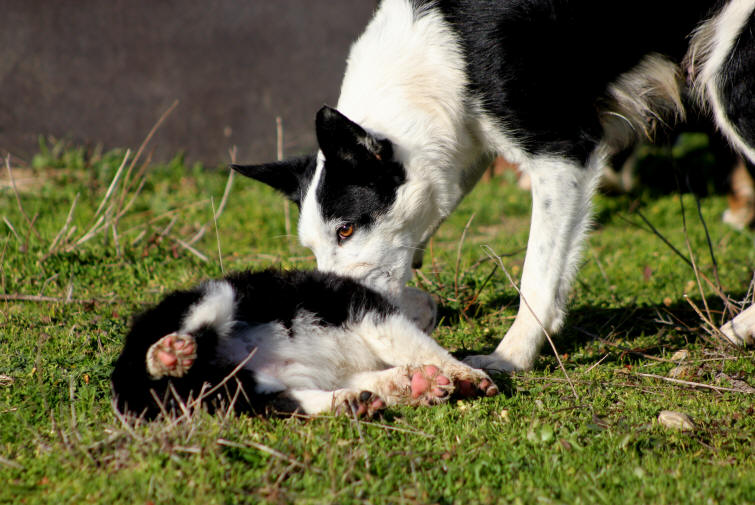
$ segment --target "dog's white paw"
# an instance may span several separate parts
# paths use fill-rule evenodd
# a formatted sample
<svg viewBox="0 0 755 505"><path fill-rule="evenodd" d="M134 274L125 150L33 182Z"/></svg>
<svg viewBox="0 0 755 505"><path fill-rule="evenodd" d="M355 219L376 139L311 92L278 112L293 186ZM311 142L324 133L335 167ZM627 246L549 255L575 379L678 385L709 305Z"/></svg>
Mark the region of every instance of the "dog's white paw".
<svg viewBox="0 0 755 505"><path fill-rule="evenodd" d="M159 379L166 376L179 377L186 375L196 359L196 353L197 347L195 339L190 334L184 334L172 333L163 337L149 348L146 359L147 369L153 379Z"/></svg>
<svg viewBox="0 0 755 505"><path fill-rule="evenodd" d="M755 346L755 305L753 305L743 311L732 320L723 325L720 330L723 335L727 338L729 342L738 347Z"/></svg>

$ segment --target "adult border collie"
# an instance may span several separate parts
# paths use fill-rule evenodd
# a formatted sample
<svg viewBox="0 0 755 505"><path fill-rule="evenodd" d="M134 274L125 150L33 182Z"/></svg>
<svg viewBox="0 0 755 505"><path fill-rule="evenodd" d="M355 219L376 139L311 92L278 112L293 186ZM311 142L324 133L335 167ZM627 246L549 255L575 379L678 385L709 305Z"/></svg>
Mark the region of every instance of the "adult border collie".
<svg viewBox="0 0 755 505"><path fill-rule="evenodd" d="M432 405L447 401L453 392L462 397L495 395L499 390L485 373L459 362L378 293L354 281L331 273L268 270L257 272L242 272L167 295L162 302L135 319L112 375L113 390L119 410L151 416L198 402L213 410L218 407L256 413L279 412L371 414L389 405Z"/></svg>
<svg viewBox="0 0 755 505"><path fill-rule="evenodd" d="M531 368L547 332L558 332L564 318L566 298L575 275L581 246L590 221L591 196L606 157L638 133L650 133L654 124L683 117L681 90L687 84L731 144L755 163L755 0L704 1L700 0L383 0L365 31L351 50L337 108L323 107L315 117L319 152L314 156L259 166L236 167L240 172L275 187L301 206L299 233L302 244L314 250L319 269L352 276L395 298L420 262L428 239L475 183L496 153L519 165L531 176L533 200L530 234L521 282L522 302L516 320L492 355L467 357L467 364L488 369L519 370Z"/></svg>

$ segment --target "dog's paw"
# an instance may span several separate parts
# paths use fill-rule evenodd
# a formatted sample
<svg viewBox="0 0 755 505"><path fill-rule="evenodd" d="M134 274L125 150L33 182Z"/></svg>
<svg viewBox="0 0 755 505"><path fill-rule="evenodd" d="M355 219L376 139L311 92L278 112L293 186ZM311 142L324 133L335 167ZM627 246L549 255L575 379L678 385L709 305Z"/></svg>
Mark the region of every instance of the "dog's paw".
<svg viewBox="0 0 755 505"><path fill-rule="evenodd" d="M149 348L146 359L147 369L153 379L159 379L166 376L177 377L182 377L188 373L196 358L197 345L195 340L191 335L187 334L172 333L163 337Z"/></svg>
<svg viewBox="0 0 755 505"><path fill-rule="evenodd" d="M482 396L496 396L499 392L498 388L493 381L484 371L466 366L462 366L448 371L452 378L454 385L454 396L464 398L470 398Z"/></svg>
<svg viewBox="0 0 755 505"><path fill-rule="evenodd" d="M755 345L755 305L753 305L743 311L738 315L720 328L720 333L732 344L737 347L745 347Z"/></svg>
<svg viewBox="0 0 755 505"><path fill-rule="evenodd" d="M412 405L434 405L447 401L454 389L453 381L444 374L441 371L437 366L429 364L417 367L409 367L407 370L407 376L409 380L409 388L408 392L409 396L408 403Z"/></svg>
<svg viewBox="0 0 755 505"><path fill-rule="evenodd" d="M364 416L371 418L378 412L386 407L385 401L375 394L369 391L360 391L342 390L334 393L333 402L333 413L340 415L347 415L355 417L360 417Z"/></svg>
<svg viewBox="0 0 755 505"><path fill-rule="evenodd" d="M475 369L480 369L495 373L504 373L531 370L535 360L528 355L516 356L518 355L500 355L496 353L488 355L476 355L468 356L463 359L463 363Z"/></svg>

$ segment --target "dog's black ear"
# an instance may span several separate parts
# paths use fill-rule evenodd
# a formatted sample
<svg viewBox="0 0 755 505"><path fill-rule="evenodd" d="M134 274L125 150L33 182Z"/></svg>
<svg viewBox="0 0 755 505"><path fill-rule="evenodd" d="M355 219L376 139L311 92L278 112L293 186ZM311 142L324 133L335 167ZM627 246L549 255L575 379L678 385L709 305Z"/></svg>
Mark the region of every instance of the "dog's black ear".
<svg viewBox="0 0 755 505"><path fill-rule="evenodd" d="M257 165L231 165L232 169L243 175L265 183L278 191L299 206L303 191L309 183L314 172L316 160L315 155L310 155L281 161Z"/></svg>
<svg viewBox="0 0 755 505"><path fill-rule="evenodd" d="M316 118L316 131L318 143L327 161L341 161L353 166L376 161L390 161L393 155L392 143L386 139L379 139L366 131L360 126L335 109L324 105L318 112Z"/></svg>

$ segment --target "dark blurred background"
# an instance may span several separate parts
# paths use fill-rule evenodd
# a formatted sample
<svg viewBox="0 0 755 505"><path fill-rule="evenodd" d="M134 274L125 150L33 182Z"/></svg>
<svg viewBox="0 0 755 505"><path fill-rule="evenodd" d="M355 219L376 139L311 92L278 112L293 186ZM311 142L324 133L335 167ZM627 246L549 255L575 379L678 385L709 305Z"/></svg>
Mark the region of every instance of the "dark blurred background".
<svg viewBox="0 0 755 505"><path fill-rule="evenodd" d="M210 164L227 163L229 147L236 145L240 162L258 162L274 159L276 152L276 116L282 117L286 154L298 154L315 149L313 125L315 112L324 103L336 104L349 46L365 26L376 5L376 0L167 0L80 0L76 2L53 2L41 0L4 0L0 12L0 150L26 159L37 150L39 135L106 147L138 147L151 127L176 99L180 102L159 130L151 145L158 159L166 159L183 150L189 159Z"/></svg>

